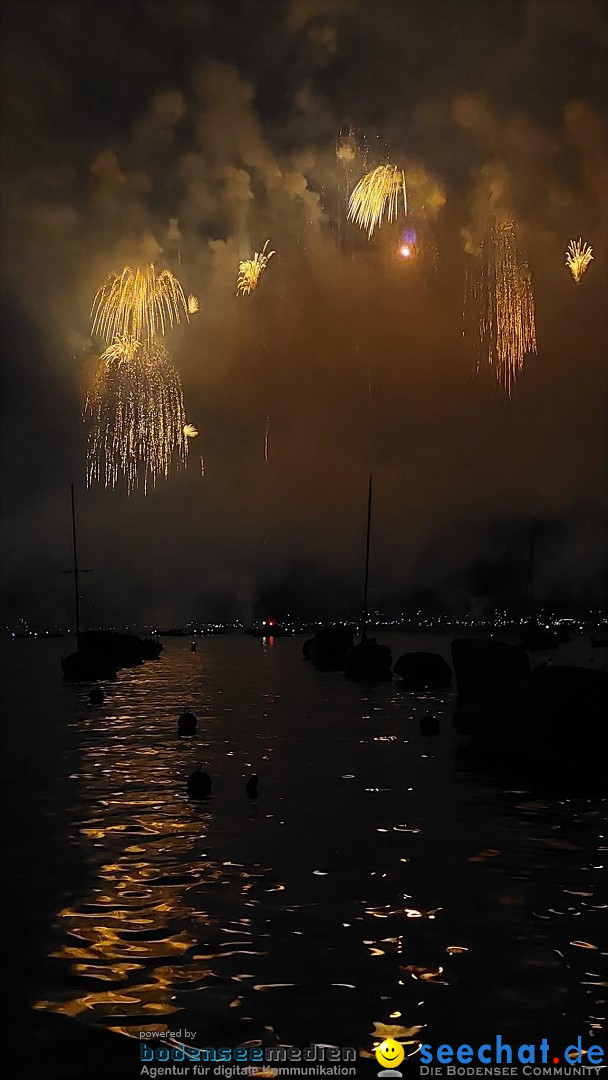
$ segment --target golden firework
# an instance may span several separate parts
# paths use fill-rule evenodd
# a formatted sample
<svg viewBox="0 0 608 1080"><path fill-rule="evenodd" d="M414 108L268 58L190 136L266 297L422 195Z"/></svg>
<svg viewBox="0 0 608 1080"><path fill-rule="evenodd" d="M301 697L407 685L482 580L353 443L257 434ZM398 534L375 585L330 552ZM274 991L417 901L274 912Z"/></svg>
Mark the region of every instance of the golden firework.
<svg viewBox="0 0 608 1080"><path fill-rule="evenodd" d="M200 309L200 304L198 298L194 294L190 294L187 299L187 310L189 315L192 315L198 313Z"/></svg>
<svg viewBox="0 0 608 1080"><path fill-rule="evenodd" d="M142 482L144 491L161 476L167 477L175 459L178 465L185 465L187 456L186 425L181 381L165 349L159 344L144 345L132 338L122 338L111 345L100 358L85 399L85 416L90 422L87 446L87 483L100 482L107 487L115 487L121 474L125 477L129 494Z"/></svg>
<svg viewBox="0 0 608 1080"><path fill-rule="evenodd" d="M99 363L99 372L111 363L122 364L129 364L133 362L137 353L141 348L141 344L137 339L126 337L119 337L113 344L109 345L100 358Z"/></svg>
<svg viewBox="0 0 608 1080"><path fill-rule="evenodd" d="M96 293L91 314L93 320L92 333L110 344L118 339L132 339L150 345L169 328L179 323L183 315L188 321L188 306L179 280L167 268L157 274L153 263L143 268L125 267L120 274L112 274Z"/></svg>
<svg viewBox="0 0 608 1080"><path fill-rule="evenodd" d="M566 253L566 265L570 270L575 283L580 284L583 275L586 271L590 262L594 259L593 250L587 243L583 243L581 238L577 241L571 240Z"/></svg>
<svg viewBox="0 0 608 1080"><path fill-rule="evenodd" d="M186 438L194 438L198 436L199 432L195 425L189 423L184 425L183 433Z"/></svg>
<svg viewBox="0 0 608 1080"><path fill-rule="evenodd" d="M260 278L267 266L269 260L276 252L267 250L271 240L267 240L261 252L255 252L254 257L249 260L243 260L239 262L239 270L237 278L237 295L241 294L245 295L256 289Z"/></svg>
<svg viewBox="0 0 608 1080"><path fill-rule="evenodd" d="M522 370L526 355L537 352L534 296L530 269L525 255L518 222L511 212L504 212L493 216L487 237L482 245L481 255L482 259L480 337L482 343L487 349L488 361L495 368L498 381L510 397L517 374Z"/></svg>
<svg viewBox="0 0 608 1080"><path fill-rule="evenodd" d="M381 226L384 214L390 223L399 216L401 199L403 203L403 213L407 214L407 201L405 177L404 172L394 165L386 164L376 168L361 178L351 193L348 204L348 218L367 231L369 239L375 228Z"/></svg>

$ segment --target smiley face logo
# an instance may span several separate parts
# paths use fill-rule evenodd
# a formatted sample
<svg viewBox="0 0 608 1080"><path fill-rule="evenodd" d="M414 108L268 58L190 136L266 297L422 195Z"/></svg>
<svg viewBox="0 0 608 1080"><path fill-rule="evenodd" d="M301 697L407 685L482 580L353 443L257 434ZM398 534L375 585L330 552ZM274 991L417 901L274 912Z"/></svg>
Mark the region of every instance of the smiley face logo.
<svg viewBox="0 0 608 1080"><path fill-rule="evenodd" d="M388 1038L377 1047L375 1052L378 1063L385 1069L396 1069L400 1065L404 1058L404 1050L401 1044L394 1039Z"/></svg>

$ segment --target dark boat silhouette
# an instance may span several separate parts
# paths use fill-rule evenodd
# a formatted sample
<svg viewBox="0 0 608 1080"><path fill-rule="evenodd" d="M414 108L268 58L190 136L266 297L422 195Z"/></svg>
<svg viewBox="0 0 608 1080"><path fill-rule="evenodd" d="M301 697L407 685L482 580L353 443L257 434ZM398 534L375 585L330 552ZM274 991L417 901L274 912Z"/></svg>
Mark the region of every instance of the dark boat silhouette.
<svg viewBox="0 0 608 1080"><path fill-rule="evenodd" d="M451 686L452 678L452 672L444 657L437 653L427 652L410 652L402 655L395 663L393 670L401 678L401 687L412 692L447 689Z"/></svg>
<svg viewBox="0 0 608 1080"><path fill-rule="evenodd" d="M151 638L143 638L137 635L120 633L108 631L87 631L78 635L78 651L82 653L95 653L102 654L118 659L118 667L136 666L146 660L157 660L163 649L161 642Z"/></svg>
<svg viewBox="0 0 608 1080"><path fill-rule="evenodd" d="M354 681L373 682L380 681L389 681L392 677L392 654L390 648L379 644L375 638L366 638L349 650L345 658L344 668L346 677Z"/></svg>
<svg viewBox="0 0 608 1080"><path fill-rule="evenodd" d="M103 654L75 652L62 659L61 664L64 678L69 681L83 682L104 681L114 681L117 676L118 666L113 658Z"/></svg>
<svg viewBox="0 0 608 1080"><path fill-rule="evenodd" d="M486 696L457 709L453 722L456 730L485 746L498 751L503 749L515 750L523 763L532 759L548 769L554 760L566 767L588 768L591 772L598 761L598 748L604 743L608 713L608 674L588 668L546 665L540 665L515 685Z"/></svg>
<svg viewBox="0 0 608 1080"><path fill-rule="evenodd" d="M81 632L80 621L80 605L79 572L74 487L71 483L72 540L76 638L78 650L61 660L64 678L73 681L115 680L119 668L139 665L145 660L157 659L163 647L161 642L151 638L142 638L133 634L124 634L107 631L91 631Z"/></svg>
<svg viewBox="0 0 608 1080"><path fill-rule="evenodd" d="M311 640L305 643L309 658L316 669L322 671L343 671L345 667L345 658L348 652L353 646L353 632L348 629L327 627L318 629Z"/></svg>
<svg viewBox="0 0 608 1080"><path fill-rule="evenodd" d="M529 658L522 646L491 639L461 638L451 642L451 651L455 678L460 701L470 701L506 690L520 682L530 674L531 667Z"/></svg>
<svg viewBox="0 0 608 1080"><path fill-rule="evenodd" d="M106 631L87 631L78 635L77 650L61 661L64 678L74 681L88 681L108 678L115 679L118 669L136 666L147 660L156 660L162 651L162 643L149 638L144 638L131 634L123 634Z"/></svg>

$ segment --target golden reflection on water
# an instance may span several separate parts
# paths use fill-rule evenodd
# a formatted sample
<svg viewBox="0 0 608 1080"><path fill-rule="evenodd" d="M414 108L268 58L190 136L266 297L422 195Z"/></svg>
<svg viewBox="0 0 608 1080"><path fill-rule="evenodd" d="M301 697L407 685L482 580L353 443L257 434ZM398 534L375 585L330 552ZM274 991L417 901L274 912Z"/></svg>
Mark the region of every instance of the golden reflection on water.
<svg viewBox="0 0 608 1080"><path fill-rule="evenodd" d="M202 647L195 656L176 646L160 661L126 673L108 690L106 707L89 710L84 690L73 733L80 746L70 843L77 846L87 867L90 887L56 913L56 985L42 993L34 1008L106 1026L126 1036L185 1024L213 1041L214 1023L224 1046L251 1040L327 1041L360 1047L365 1057L386 1037L399 1038L409 1056L418 1052L422 1030L467 1020L474 1000L481 1035L501 1016L527 1017L532 1007L556 1011L565 999L580 1025L597 1040L605 1016L599 972L590 963L602 950L591 924L607 907L596 880L602 836L599 807L549 803L456 773L448 723L431 750L409 721L431 705L437 715L450 709L450 696L394 695L394 688L364 689L317 676L299 663L299 643L279 641L270 651L227 640L208 644L222 680ZM184 781L198 759L213 774L213 796L201 803L189 802ZM184 701L193 701L201 737L190 742L176 739L176 718ZM261 774L260 797L252 802L243 795L244 779L253 768Z"/></svg>

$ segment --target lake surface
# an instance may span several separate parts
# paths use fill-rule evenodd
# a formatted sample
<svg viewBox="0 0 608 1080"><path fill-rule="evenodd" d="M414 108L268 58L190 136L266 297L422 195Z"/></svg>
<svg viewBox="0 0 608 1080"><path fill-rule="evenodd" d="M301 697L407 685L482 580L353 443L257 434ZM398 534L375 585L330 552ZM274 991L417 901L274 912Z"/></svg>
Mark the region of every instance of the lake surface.
<svg viewBox="0 0 608 1080"><path fill-rule="evenodd" d="M186 639L166 639L161 660L121 672L100 708L88 705L88 688L62 683L58 659L69 651L69 640L4 643L5 813L5 954L16 969L9 986L19 1036L44 1057L46 1077L88 1075L137 1076L139 1031L188 1029L194 1046L322 1043L371 1051L375 1024L422 1029L408 1035L407 1053L416 1054L418 1041L480 1044L498 1034L513 1042L576 1038L605 1044L608 804L597 794L575 796L541 776L524 781L509 768L476 764L451 726L454 695L407 695L394 683L370 687L347 682L341 674L319 674L301 660L301 637L264 643L246 636L200 639L194 656ZM398 655L410 648L434 649L449 656L449 637L378 634ZM186 778L199 760L213 778L213 797L199 804L187 800ZM590 650L588 639L576 638L558 657L606 665L605 650ZM198 739L178 741L175 720L185 704L199 716ZM428 709L441 718L438 736L421 735L418 720ZM248 799L243 786L252 770L260 776L259 798ZM361 1058L361 1072L378 1069Z"/></svg>

